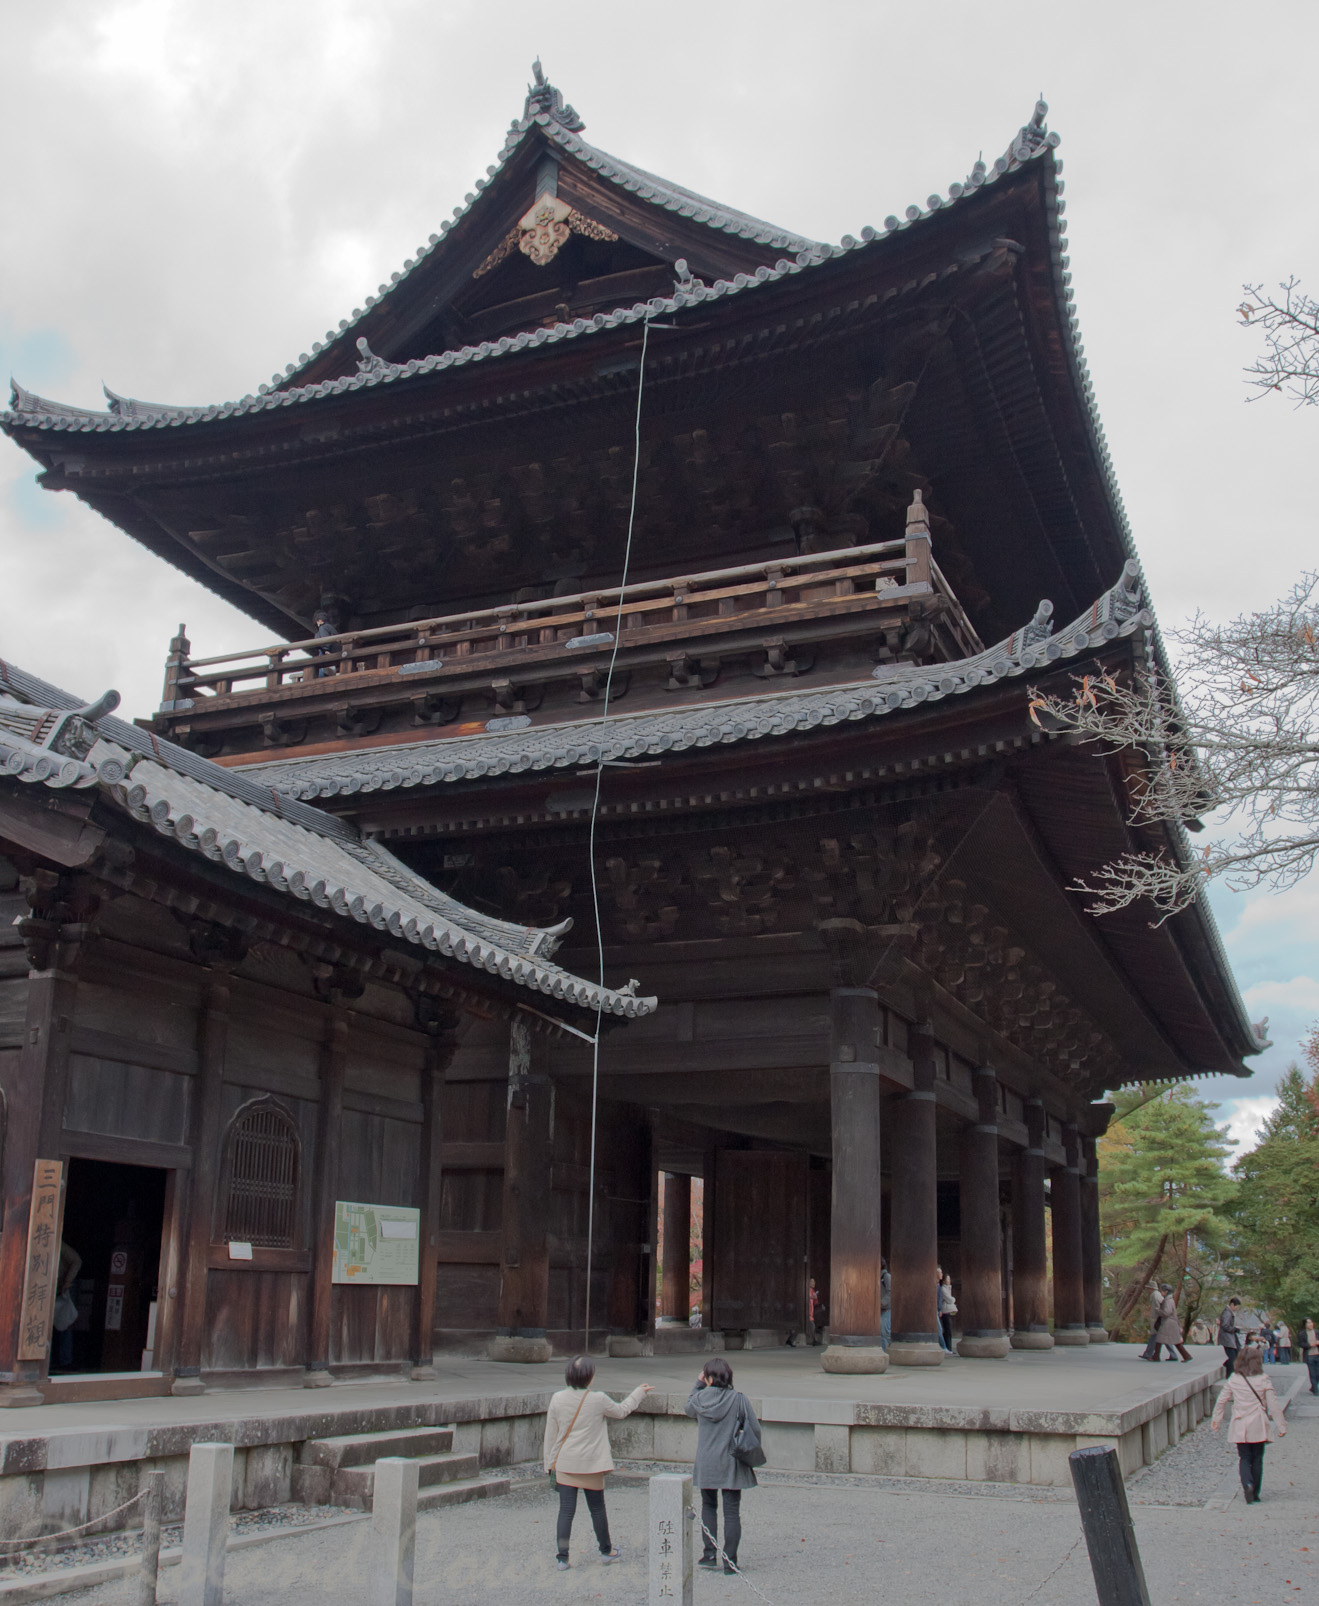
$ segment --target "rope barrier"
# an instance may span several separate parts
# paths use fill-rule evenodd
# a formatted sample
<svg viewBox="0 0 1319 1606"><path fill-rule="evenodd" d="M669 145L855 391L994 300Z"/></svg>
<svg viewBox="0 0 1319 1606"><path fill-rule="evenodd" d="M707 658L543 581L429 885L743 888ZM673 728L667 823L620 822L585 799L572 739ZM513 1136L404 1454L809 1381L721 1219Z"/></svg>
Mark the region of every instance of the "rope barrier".
<svg viewBox="0 0 1319 1606"><path fill-rule="evenodd" d="M98 1526L135 1505L146 1497L149 1491L144 1489L119 1506L79 1526L50 1533L46 1533L25 1539L0 1540L0 1547L8 1548L12 1547L44 1545L56 1540L76 1535Z"/></svg>

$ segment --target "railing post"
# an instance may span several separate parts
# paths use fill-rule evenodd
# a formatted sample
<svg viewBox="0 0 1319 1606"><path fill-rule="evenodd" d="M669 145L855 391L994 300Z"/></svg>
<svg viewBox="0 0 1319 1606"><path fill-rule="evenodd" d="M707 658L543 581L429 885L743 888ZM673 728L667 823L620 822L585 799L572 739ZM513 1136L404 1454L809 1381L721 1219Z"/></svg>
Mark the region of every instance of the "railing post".
<svg viewBox="0 0 1319 1606"><path fill-rule="evenodd" d="M649 1606L664 1606L670 1602L693 1606L693 1560L692 1475L667 1473L652 1476L649 1481Z"/></svg>
<svg viewBox="0 0 1319 1606"><path fill-rule="evenodd" d="M195 1443L190 1450L180 1574L179 1606L222 1606L224 1571L233 1475L234 1447L226 1443Z"/></svg>
<svg viewBox="0 0 1319 1606"><path fill-rule="evenodd" d="M189 662L190 646L185 624L180 623L176 636L171 640L167 657L162 695L162 708L168 710L183 696L183 685Z"/></svg>
<svg viewBox="0 0 1319 1606"><path fill-rule="evenodd" d="M165 1475L163 1471L154 1470L147 1473L145 1479L146 1489L143 1510L143 1534L141 1563L138 1586L137 1606L155 1606L157 1595L163 1497Z"/></svg>
<svg viewBox="0 0 1319 1606"><path fill-rule="evenodd" d="M1094 1445L1070 1453L1069 1463L1095 1582L1098 1606L1151 1606L1116 1450Z"/></svg>
<svg viewBox="0 0 1319 1606"><path fill-rule="evenodd" d="M418 1461L400 1457L387 1457L376 1461L373 1488L371 1575L368 1584L369 1606L412 1606L419 1471Z"/></svg>
<svg viewBox="0 0 1319 1606"><path fill-rule="evenodd" d="M923 502L922 491L916 489L906 515L906 583L910 585L921 583L930 584L932 580L931 567L931 553L932 547L927 510Z"/></svg>

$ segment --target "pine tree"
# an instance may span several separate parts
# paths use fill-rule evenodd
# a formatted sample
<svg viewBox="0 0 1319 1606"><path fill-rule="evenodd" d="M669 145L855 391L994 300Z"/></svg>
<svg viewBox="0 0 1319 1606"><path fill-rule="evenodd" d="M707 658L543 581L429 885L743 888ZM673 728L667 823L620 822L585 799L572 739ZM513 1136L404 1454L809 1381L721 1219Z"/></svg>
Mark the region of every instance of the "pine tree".
<svg viewBox="0 0 1319 1606"><path fill-rule="evenodd" d="M1174 1285L1185 1325L1193 1318L1208 1287L1221 1275L1220 1252L1230 1236L1228 1208L1237 1190L1225 1167L1230 1145L1212 1118L1216 1108L1183 1086L1166 1090L1136 1089L1119 1096L1117 1116L1099 1145L1101 1222L1105 1248L1105 1282L1113 1301L1113 1329L1125 1329L1150 1281L1157 1277Z"/></svg>
<svg viewBox="0 0 1319 1606"><path fill-rule="evenodd" d="M1309 1316L1319 1322L1319 1041L1312 1034L1306 1053L1314 1072L1308 1079L1298 1066L1292 1065L1278 1086L1279 1106L1263 1125L1260 1144L1235 1164L1239 1193L1235 1208L1239 1257L1263 1306L1283 1313L1295 1333Z"/></svg>

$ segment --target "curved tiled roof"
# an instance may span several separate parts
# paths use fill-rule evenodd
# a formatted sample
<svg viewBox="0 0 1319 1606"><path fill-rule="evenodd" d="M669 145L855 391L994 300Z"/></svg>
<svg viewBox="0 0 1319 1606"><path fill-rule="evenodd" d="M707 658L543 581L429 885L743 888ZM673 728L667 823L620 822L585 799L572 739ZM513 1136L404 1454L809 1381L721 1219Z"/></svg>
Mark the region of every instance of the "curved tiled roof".
<svg viewBox="0 0 1319 1606"><path fill-rule="evenodd" d="M880 666L867 681L826 688L700 703L673 710L612 714L606 723L593 719L325 756L287 758L242 770L294 797L314 799L556 769L640 757L793 734L819 727L871 719L968 693L1079 654L1100 643L1150 627L1153 619L1143 607L1137 566L1129 561L1119 582L1069 627L1051 634L1049 604L1043 604L1031 624L978 655L948 664Z"/></svg>
<svg viewBox="0 0 1319 1606"><path fill-rule="evenodd" d="M532 991L592 1012L630 1018L653 1012L658 1000L600 986L553 964L551 956L569 925L541 929L499 920L469 908L424 881L378 843L317 830L271 805L272 791L211 764L190 773L170 761L180 750L162 742L159 752L147 754L116 739L127 727L100 714L119 699L111 692L94 705L74 705L73 710L30 701L21 694L0 697L0 779L100 791L137 820L230 871L285 894ZM5 680L12 692L16 671L4 664ZM320 811L297 805L308 819L322 818Z"/></svg>

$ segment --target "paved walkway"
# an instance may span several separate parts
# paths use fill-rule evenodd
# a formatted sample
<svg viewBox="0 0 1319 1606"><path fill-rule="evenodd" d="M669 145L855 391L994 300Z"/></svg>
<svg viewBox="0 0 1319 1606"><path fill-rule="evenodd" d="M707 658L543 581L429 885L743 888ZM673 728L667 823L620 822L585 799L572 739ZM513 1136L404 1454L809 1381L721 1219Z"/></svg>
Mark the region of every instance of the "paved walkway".
<svg viewBox="0 0 1319 1606"><path fill-rule="evenodd" d="M746 1581L697 1573L696 1606L793 1606L826 1599L833 1606L873 1606L877 1600L901 1600L904 1606L1093 1606L1096 1596L1074 1503L1055 1492L995 1486L990 1493L948 1494L924 1484L878 1490L856 1487L854 1480L778 1479L744 1496ZM1249 1508L1236 1497L1223 1511L1200 1505L1134 1505L1133 1512L1152 1600L1159 1606L1197 1606L1224 1601L1243 1606L1319 1600L1319 1530L1314 1493L1319 1486L1319 1412L1303 1394L1287 1438L1267 1450L1263 1503ZM646 1598L643 1545L646 1498L644 1481L614 1479L608 1497L614 1539L626 1550L622 1563L605 1567L594 1555L584 1511L579 1516L571 1571L559 1574L553 1567L554 1496L540 1481L502 1501L422 1515L419 1524L416 1606L483 1606L505 1601L524 1606L577 1606L588 1601L640 1606ZM365 1598L366 1524L292 1538L229 1557L226 1606L357 1606ZM1235 1474L1235 1453L1222 1437L1206 1442L1207 1426L1168 1454L1200 1457L1220 1492ZM128 1586L118 1583L80 1596L90 1606L122 1606L133 1599ZM171 1570L162 1583L162 1602L177 1600L177 1571ZM1283 1368L1277 1377L1282 1393L1295 1378Z"/></svg>
<svg viewBox="0 0 1319 1606"><path fill-rule="evenodd" d="M1071 1412L1125 1409L1221 1363L1222 1351L1212 1346L1194 1347L1192 1366L1166 1362L1153 1366L1136 1361L1138 1346L1111 1344L1044 1351L1014 1351L1004 1360L964 1360L953 1355L937 1368L892 1367L882 1376L836 1376L820 1370L819 1350L788 1348L729 1353L738 1385L752 1397ZM532 1393L562 1387L562 1360L539 1366L446 1357L437 1358L437 1381L419 1384L391 1378L345 1382L323 1390L296 1388L223 1390L201 1396L53 1405L0 1412L0 1439L112 1426L174 1425L441 1400L465 1400ZM705 1361L702 1354L598 1360L597 1387L625 1393L644 1380L663 1393L686 1395Z"/></svg>

